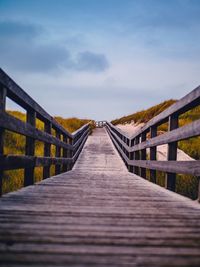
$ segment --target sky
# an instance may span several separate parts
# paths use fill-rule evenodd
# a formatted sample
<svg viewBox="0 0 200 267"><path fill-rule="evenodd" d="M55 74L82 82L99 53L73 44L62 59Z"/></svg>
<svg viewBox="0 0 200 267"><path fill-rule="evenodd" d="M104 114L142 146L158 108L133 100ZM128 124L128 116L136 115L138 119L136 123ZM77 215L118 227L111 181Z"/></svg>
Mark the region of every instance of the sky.
<svg viewBox="0 0 200 267"><path fill-rule="evenodd" d="M0 0L0 67L10 76L49 113L54 116L89 118L99 120L111 120L151 106L167 99L179 99L200 84L200 0L194 0ZM14 105L8 101L8 108L15 109Z"/></svg>

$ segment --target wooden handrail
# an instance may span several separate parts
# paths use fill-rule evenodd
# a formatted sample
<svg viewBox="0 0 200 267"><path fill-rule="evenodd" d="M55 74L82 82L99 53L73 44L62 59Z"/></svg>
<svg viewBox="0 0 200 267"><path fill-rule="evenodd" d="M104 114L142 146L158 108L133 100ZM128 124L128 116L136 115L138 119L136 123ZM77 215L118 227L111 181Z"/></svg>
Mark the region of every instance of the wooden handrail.
<svg viewBox="0 0 200 267"><path fill-rule="evenodd" d="M58 174L62 172L71 170L80 153L83 146L90 132L91 123L86 124L71 134L67 131L21 88L0 68L0 196L2 193L2 183L3 171L8 170L19 169L23 168L25 170L24 175L24 186L30 185L34 183L34 167L43 167L43 179L50 177L50 169L51 165L55 165L55 174ZM26 137L25 155L4 155L4 131L6 130L17 133ZM26 110L26 123L7 113L5 109L5 105L7 97L19 105ZM39 157L34 155L35 147L35 139L44 143L44 157ZM40 130L36 128L36 118L44 122L44 131ZM56 147L56 154L54 158L50 156L52 144ZM56 136L52 135L52 129L55 129ZM60 153L62 149L64 153Z"/></svg>
<svg viewBox="0 0 200 267"><path fill-rule="evenodd" d="M175 192L176 178L176 174L189 174L197 176L200 176L200 160L182 161L177 161L177 142L188 138L200 136L200 119L181 127L178 127L179 116L184 113L200 105L200 86L199 86L174 104L149 121L138 131L132 135L129 135L125 133L117 127L108 122L106 124L107 130L114 144L129 170L134 173L146 178L146 169L150 169L150 181L156 182L156 170L166 172L165 187ZM168 152L167 161L156 161L156 151L158 145L168 144ZM157 130L158 126L168 121L168 132L161 135L157 136ZM150 160L146 160L146 148L150 149ZM147 139L148 132L150 137Z"/></svg>

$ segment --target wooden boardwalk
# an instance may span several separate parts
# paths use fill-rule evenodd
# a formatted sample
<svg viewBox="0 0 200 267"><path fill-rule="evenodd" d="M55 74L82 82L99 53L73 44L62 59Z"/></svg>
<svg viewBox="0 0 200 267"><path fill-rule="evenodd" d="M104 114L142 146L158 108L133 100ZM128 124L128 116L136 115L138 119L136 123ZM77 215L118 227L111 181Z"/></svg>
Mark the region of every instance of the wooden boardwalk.
<svg viewBox="0 0 200 267"><path fill-rule="evenodd" d="M106 131L102 129L96 129L88 139L80 156L73 169L69 172L52 177L39 183L5 195L0 200L0 265L5 267L14 266L77 266L101 266L105 267L128 266L200 266L200 206L192 201L162 188L128 172L123 162L117 153Z"/></svg>

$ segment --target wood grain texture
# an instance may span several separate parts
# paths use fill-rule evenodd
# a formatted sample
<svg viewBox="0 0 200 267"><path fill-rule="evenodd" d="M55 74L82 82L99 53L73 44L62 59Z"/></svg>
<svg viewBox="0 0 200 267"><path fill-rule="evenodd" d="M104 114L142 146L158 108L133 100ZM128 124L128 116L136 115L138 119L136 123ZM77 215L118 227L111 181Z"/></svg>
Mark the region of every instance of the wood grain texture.
<svg viewBox="0 0 200 267"><path fill-rule="evenodd" d="M162 188L145 180L134 174L128 172L125 165L116 151L105 129L99 128L88 138L82 151L72 170L66 173L46 179L41 182L4 196L0 200L0 266L7 266L75 266L100 266L104 267L111 266L185 266L200 266L200 207L197 203Z"/></svg>

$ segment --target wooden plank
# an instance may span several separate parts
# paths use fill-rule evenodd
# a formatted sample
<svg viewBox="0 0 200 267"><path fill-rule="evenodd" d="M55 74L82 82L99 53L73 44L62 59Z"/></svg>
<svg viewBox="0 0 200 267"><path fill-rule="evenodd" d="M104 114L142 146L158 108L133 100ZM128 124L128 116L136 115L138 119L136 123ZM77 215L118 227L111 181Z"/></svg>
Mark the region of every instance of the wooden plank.
<svg viewBox="0 0 200 267"><path fill-rule="evenodd" d="M146 149L142 149L144 150L141 150L141 160L146 160L146 156L147 152L146 154ZM141 168L141 178L142 176L145 180L146 178L146 169L145 168ZM141 135L141 142L147 141L146 140L146 135L147 135L144 131Z"/></svg>
<svg viewBox="0 0 200 267"><path fill-rule="evenodd" d="M200 134L200 119L189 124L173 130L174 131L167 132L161 135L155 137L151 139L149 139L131 147L129 147L125 144L122 142L121 142L126 149L129 153L148 148L174 142L183 140L187 139L191 137L199 136ZM121 140L117 135L116 133L112 132L112 133L120 143Z"/></svg>
<svg viewBox="0 0 200 267"><path fill-rule="evenodd" d="M195 137L200 135L200 119L197 120L189 124L173 130L174 131L167 132L163 134L148 140L144 142L137 145L130 149L130 152L135 152L133 151L141 150L147 148L164 144L170 143L187 139L191 137Z"/></svg>
<svg viewBox="0 0 200 267"><path fill-rule="evenodd" d="M74 160L70 158L66 158L46 157L27 156L21 155L2 155L4 156L0 156L0 168L3 170L8 170L21 169L26 167L33 168L34 166L37 167L47 167L51 165L55 165L55 164L59 165L71 163Z"/></svg>
<svg viewBox="0 0 200 267"><path fill-rule="evenodd" d="M68 150L67 149L63 149L63 158L67 158L68 156ZM62 171L63 172L67 172L68 170L68 164L63 164ZM65 135L63 135L63 143L64 141L67 145L68 141L68 137Z"/></svg>
<svg viewBox="0 0 200 267"><path fill-rule="evenodd" d="M55 137L42 131L37 129L29 124L26 123L4 112L0 112L0 127L29 137L33 138L40 141L55 145L68 149L72 149L74 148L70 145L66 144Z"/></svg>
<svg viewBox="0 0 200 267"><path fill-rule="evenodd" d="M151 162L152 160L154 161L156 160L157 148L156 146L152 146L154 147L150 147L150 158ZM157 135L157 126L154 126L150 127L150 138L155 138ZM150 169L150 181L154 183L156 183L156 170L154 169Z"/></svg>
<svg viewBox="0 0 200 267"><path fill-rule="evenodd" d="M56 146L56 150L55 155L58 159L59 158L61 157L61 150L59 146ZM60 174L61 170L61 166L59 165L55 165L55 175L56 175ZM56 137L59 141L61 137L60 132L56 131Z"/></svg>
<svg viewBox="0 0 200 267"><path fill-rule="evenodd" d="M34 184L34 167L36 166L32 166L30 167L26 167L24 171L24 186L28 186ZM34 156L35 152L35 141L34 139L30 137L26 137L25 155L28 156ZM28 110L30 111L27 111L27 117L26 119L28 124L35 128L36 126L36 112L32 110Z"/></svg>
<svg viewBox="0 0 200 267"><path fill-rule="evenodd" d="M69 172L52 177L34 185L4 196L0 200L0 265L9 267L20 266L47 267L52 266L99 266L112 267L130 266L163 267L170 266L199 267L200 257L200 209L198 204L174 193L149 182L127 171L125 166L114 147L104 128L99 128L88 138L80 156L73 169ZM115 141L120 149L119 144Z"/></svg>
<svg viewBox="0 0 200 267"><path fill-rule="evenodd" d="M133 161L129 161L130 166L132 164L133 166L136 165L140 167L156 170L166 172L171 172L181 174L188 174L196 176L199 176L200 174L200 162L199 160L191 161L155 161L145 160L147 161L141 160L137 161L131 160Z"/></svg>
<svg viewBox="0 0 200 267"><path fill-rule="evenodd" d="M140 160L130 160L122 150L113 137L110 135L111 138L116 147L120 154L127 163L128 165L133 166L138 166L138 167L167 172L172 172L182 174L188 174L196 176L200 176L200 161L196 160L196 161L160 161Z"/></svg>
<svg viewBox="0 0 200 267"><path fill-rule="evenodd" d="M77 136L78 135L84 132L86 132L84 131L88 129L86 128L89 128L90 123L88 123L84 125L80 128L74 132L72 133L72 137L74 140Z"/></svg>
<svg viewBox="0 0 200 267"><path fill-rule="evenodd" d="M199 105L200 105L200 86L199 86L193 90L174 104L156 116L147 123L141 129L135 133L129 138L133 139L136 136L140 134L144 131L148 130L151 126L158 125L156 126L160 125L168 120L168 117L176 113L177 114L179 115Z"/></svg>
<svg viewBox="0 0 200 267"><path fill-rule="evenodd" d="M89 133L89 131L87 134L82 141L82 142L75 154L72 154L72 162L75 163L84 145L88 137Z"/></svg>
<svg viewBox="0 0 200 267"><path fill-rule="evenodd" d="M165 188L169 189L170 190L175 191L176 187L176 173L168 172L165 177ZM168 145L168 149L167 160L170 161L172 160L175 161L177 160L177 141L173 142L170 142ZM171 131L178 128L179 124L178 115L176 114L169 117L168 127L168 131Z"/></svg>
<svg viewBox="0 0 200 267"><path fill-rule="evenodd" d="M5 111L6 102L6 98L7 92L6 88L1 85L0 86L0 111L3 112ZM0 156L4 154L4 128L0 127ZM2 183L3 175L3 171L4 170L0 169L0 197L2 194Z"/></svg>
<svg viewBox="0 0 200 267"><path fill-rule="evenodd" d="M139 151L135 151L134 154L134 160L139 160L140 158L140 156ZM135 137L134 141L134 145L135 145L139 144L140 138L138 135L137 137ZM139 170L138 166L135 165L134 168L134 173L137 175L139 175Z"/></svg>
<svg viewBox="0 0 200 267"><path fill-rule="evenodd" d="M51 144L45 142L44 145L44 157L50 157L51 155ZM49 177L50 177L50 165L46 166L43 169L43 179L45 179ZM44 127L44 131L47 133L51 135L52 124L49 122L45 122Z"/></svg>

